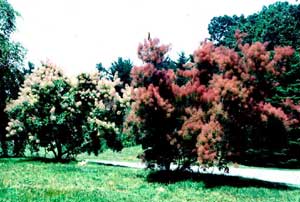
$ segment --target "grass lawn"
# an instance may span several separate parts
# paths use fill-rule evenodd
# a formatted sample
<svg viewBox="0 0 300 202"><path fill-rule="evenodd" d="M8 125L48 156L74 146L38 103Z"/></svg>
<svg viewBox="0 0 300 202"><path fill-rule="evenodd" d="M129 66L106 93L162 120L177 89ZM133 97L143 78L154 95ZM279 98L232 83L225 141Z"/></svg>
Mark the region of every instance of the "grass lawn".
<svg viewBox="0 0 300 202"><path fill-rule="evenodd" d="M255 202L259 201L274 202L272 201L284 202L288 201L295 202L300 202L300 189L290 189L269 183L265 183L253 180L244 180L239 178L203 175L195 175L159 172L153 173L149 171L127 168L114 167L89 164L82 166L75 162L66 164L46 162L23 158L16 158L14 159L0 159L0 201L7 202L29 201L32 202L59 201L82 202L107 201L112 202L116 201L121 202L126 201L131 202L154 201L176 201L181 202L185 201L214 202L218 201L223 202L233 202L237 201L246 202ZM132 150L138 150L139 147L128 149L128 159ZM122 158L116 159L113 155L112 160L126 160L124 153ZM109 157L110 152L102 154Z"/></svg>
<svg viewBox="0 0 300 202"><path fill-rule="evenodd" d="M141 160L137 158L137 155L143 152L141 146L135 146L133 147L123 148L121 152L114 152L111 150L110 149L105 151L106 152L101 153L97 156L96 156L93 154L90 155L86 154L81 154L77 156L77 160L92 159L110 160L115 161L119 161L136 162L140 162Z"/></svg>

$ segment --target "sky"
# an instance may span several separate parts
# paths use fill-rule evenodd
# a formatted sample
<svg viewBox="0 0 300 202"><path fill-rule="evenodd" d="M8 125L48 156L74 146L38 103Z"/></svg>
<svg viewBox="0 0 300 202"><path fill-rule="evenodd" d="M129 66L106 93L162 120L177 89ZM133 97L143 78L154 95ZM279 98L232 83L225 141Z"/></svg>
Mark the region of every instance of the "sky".
<svg viewBox="0 0 300 202"><path fill-rule="evenodd" d="M276 2L276 0L158 0L7 0L21 15L17 20L17 30L13 36L13 40L20 42L27 50L26 61L31 61L38 67L41 61L49 60L61 67L67 75L74 75L84 72L95 71L96 64L101 62L105 67L109 67L111 63L119 57L132 60L135 65L141 64L137 57L137 45L145 39L150 31L151 38L158 37L163 44L171 44L170 57L176 59L180 50L190 54L199 46L200 42L209 36L207 29L209 22L214 16L229 15L248 15L260 11L263 6ZM289 0L291 4L297 0Z"/></svg>

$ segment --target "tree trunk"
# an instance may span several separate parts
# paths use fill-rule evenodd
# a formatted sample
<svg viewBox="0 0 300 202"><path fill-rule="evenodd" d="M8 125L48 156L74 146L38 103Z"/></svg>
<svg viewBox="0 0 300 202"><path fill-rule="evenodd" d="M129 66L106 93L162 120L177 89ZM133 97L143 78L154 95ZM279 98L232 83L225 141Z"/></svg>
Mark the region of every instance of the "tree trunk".
<svg viewBox="0 0 300 202"><path fill-rule="evenodd" d="M3 124L7 123L7 119L6 114L1 110L3 110L1 107L0 115L1 119L0 117L0 141L2 153L2 156L6 157L8 156L8 152L6 140L6 132L5 127L7 126Z"/></svg>
<svg viewBox="0 0 300 202"><path fill-rule="evenodd" d="M57 141L56 145L57 149L57 154L56 159L59 161L63 160L62 159L62 154L63 156L62 149L62 145Z"/></svg>

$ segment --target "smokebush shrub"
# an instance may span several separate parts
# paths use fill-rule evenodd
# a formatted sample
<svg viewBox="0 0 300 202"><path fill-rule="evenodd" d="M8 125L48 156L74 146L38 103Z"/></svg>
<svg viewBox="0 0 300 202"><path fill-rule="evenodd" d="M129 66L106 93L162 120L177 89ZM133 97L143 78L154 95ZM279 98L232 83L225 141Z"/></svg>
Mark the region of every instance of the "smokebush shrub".
<svg viewBox="0 0 300 202"><path fill-rule="evenodd" d="M120 95L116 89L121 83L117 75L111 80L100 77L100 73L95 73L93 74L82 74L77 77L78 83L75 88L76 94L76 101L80 103L79 109L82 112L81 115L84 121L83 126L83 132L87 138L84 145L86 151L98 154L98 152L108 147L119 151L122 149L124 140L123 128L123 124L126 113L130 105L130 88L127 86L122 90Z"/></svg>
<svg viewBox="0 0 300 202"><path fill-rule="evenodd" d="M141 156L148 164L155 163L168 170L172 162L179 165L178 169L185 169L195 162L204 167L215 165L221 167L226 166L226 162L231 161L242 162L242 158L246 157L249 149L255 146L261 148L261 153L256 156L261 157L270 151L274 152L279 151L287 145L287 133L299 123L299 106L288 99L274 106L266 100L274 94L274 88L279 85L281 73L286 71L287 60L294 52L291 47L277 47L271 51L266 50L266 44L258 42L251 45L242 43L244 34L236 32L237 50L230 49L222 46L216 47L213 43L205 41L200 46L193 54L193 61L184 65L184 69L175 70L160 68L159 63L163 62L165 54L170 47L160 44L158 39L150 39L139 45L138 52L139 58L144 61L144 65L134 67L131 73L133 80L132 84L134 88L132 98L134 102L132 106L132 119L139 123L140 129L144 134L141 140L144 152ZM186 83L178 82L178 78L185 78ZM297 110L292 113L286 109L292 107Z"/></svg>
<svg viewBox="0 0 300 202"><path fill-rule="evenodd" d="M99 74L83 74L72 80L64 76L62 72L53 64L47 63L37 69L25 79L24 85L20 90L18 99L10 101L6 109L10 119L7 128L8 134L8 138L12 140L14 146L13 154L18 155L24 154L25 145L29 145L32 151L39 151L42 147L47 152L51 152L57 160L68 159L73 157L77 154L85 151L97 153L108 147L118 150L122 149L121 138L121 128L125 109L127 105L126 100L128 98L123 99L114 88L120 80L109 81L105 79L100 79Z"/></svg>
<svg viewBox="0 0 300 202"><path fill-rule="evenodd" d="M18 99L14 100L8 105L6 109L10 119L7 129L8 133L8 137L14 140L14 153L18 155L23 153L26 145L28 143L33 151L38 151L40 147L45 147L47 151L51 151L57 159L61 160L63 156L69 157L75 153L77 153L83 139L78 130L76 120L77 122L76 116L79 112L75 104L74 95L71 90L71 83L62 73L58 68L51 64L46 63L35 71L26 78L23 86L20 90Z"/></svg>

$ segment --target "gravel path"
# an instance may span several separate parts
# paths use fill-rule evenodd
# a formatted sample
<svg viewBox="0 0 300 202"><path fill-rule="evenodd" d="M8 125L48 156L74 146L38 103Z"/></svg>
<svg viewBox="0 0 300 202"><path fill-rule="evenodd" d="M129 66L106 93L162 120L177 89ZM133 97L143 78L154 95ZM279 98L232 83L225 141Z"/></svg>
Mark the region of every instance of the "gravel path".
<svg viewBox="0 0 300 202"><path fill-rule="evenodd" d="M279 169L267 168L249 167L245 166L235 167L229 167L229 173L224 173L223 171L219 171L219 169L215 167L210 168L205 170L205 171L198 166L192 166L191 169L194 172L209 174L219 175L234 176L246 178L251 179L255 179L264 181L284 184L293 187L300 188L300 169ZM145 169L146 167L145 163L127 162L110 161L104 160L90 160L88 159L84 162L89 163L93 163L105 165L125 167L141 169ZM176 165L171 165L171 169L176 169Z"/></svg>

